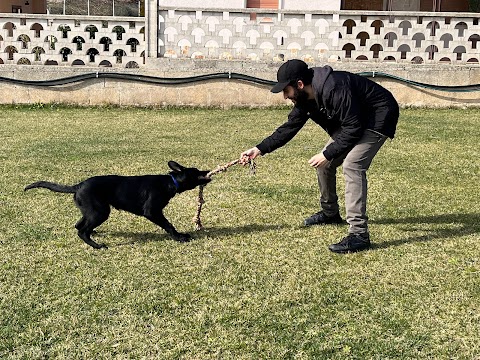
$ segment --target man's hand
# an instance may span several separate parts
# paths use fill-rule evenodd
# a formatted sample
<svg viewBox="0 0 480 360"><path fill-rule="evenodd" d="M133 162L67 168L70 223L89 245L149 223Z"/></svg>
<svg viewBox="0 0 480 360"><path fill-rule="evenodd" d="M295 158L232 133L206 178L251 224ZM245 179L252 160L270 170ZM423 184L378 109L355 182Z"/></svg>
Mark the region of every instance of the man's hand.
<svg viewBox="0 0 480 360"><path fill-rule="evenodd" d="M316 168L325 166L329 163L329 159L328 161L323 154L324 153L320 153L315 155L307 162L311 165L311 166Z"/></svg>
<svg viewBox="0 0 480 360"><path fill-rule="evenodd" d="M249 161L254 159L260 155L262 155L260 150L257 147L253 147L253 148L247 150L241 153L239 163L243 165L247 164Z"/></svg>

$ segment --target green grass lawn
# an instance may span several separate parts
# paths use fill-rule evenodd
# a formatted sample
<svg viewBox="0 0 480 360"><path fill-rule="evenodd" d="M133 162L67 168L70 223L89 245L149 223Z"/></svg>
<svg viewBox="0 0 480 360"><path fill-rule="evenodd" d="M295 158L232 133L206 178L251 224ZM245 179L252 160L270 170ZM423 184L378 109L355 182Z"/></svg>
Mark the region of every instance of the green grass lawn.
<svg viewBox="0 0 480 360"><path fill-rule="evenodd" d="M319 209L315 172L307 164L308 159L322 148L327 138L321 129L309 123L287 146L257 160L257 175L251 176L246 168L237 166L215 176L204 192L206 203L202 212L204 231L194 232L197 189L176 196L164 212L179 231L193 232L194 239L185 245L170 240L162 230L142 218L114 210L109 220L99 228L96 238L110 246L108 250L95 251L79 239L73 226L80 216L70 196L39 189L23 193L23 186L39 179L71 184L90 176L113 173L127 175L166 173L169 159L208 170L237 158L241 151L255 145L285 120L289 109L185 109L53 108L1 107L0 148L0 358L5 359L447 359L475 359L480 357L480 159L480 109L402 110L396 140L386 142L369 171L369 216L373 249L361 253L344 255L332 254L326 247L346 234L347 226L302 227L303 219ZM343 180L339 169L339 194L343 213Z"/></svg>

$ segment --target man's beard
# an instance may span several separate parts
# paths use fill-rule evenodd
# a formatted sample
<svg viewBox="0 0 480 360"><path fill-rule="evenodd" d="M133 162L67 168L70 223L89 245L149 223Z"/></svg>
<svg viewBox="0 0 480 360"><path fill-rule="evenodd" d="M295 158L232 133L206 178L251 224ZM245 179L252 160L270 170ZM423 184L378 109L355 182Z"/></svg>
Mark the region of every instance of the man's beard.
<svg viewBox="0 0 480 360"><path fill-rule="evenodd" d="M296 105L303 105L307 103L308 99L308 95L306 91L298 89L298 87L295 87L294 90L294 94L292 98L291 99L294 103Z"/></svg>

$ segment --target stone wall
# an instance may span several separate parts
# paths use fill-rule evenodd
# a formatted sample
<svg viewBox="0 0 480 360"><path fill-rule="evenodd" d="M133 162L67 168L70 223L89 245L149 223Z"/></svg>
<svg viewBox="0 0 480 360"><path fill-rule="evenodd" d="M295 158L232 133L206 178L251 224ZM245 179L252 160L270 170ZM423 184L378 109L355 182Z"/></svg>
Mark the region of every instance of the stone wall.
<svg viewBox="0 0 480 360"><path fill-rule="evenodd" d="M159 77L182 77L221 72L233 72L273 80L281 63L291 58L302 58L311 66L329 64L334 68L356 72L375 71L429 84L452 86L480 84L480 36L479 15L472 13L423 13L391 12L265 10L257 9L180 9L161 7L154 0L146 2L146 17L112 17L24 14L0 14L0 75L8 79L43 80L66 77L78 74L112 71L128 74L141 74ZM260 106L285 104L281 96L271 94L267 86L225 79L177 86L164 86L119 79L94 79L57 87L28 86L0 81L0 103L75 103L83 105L111 104L130 105ZM389 88L403 106L480 106L479 91L459 93L437 91L412 86L400 81L378 77L374 79Z"/></svg>
<svg viewBox="0 0 480 360"><path fill-rule="evenodd" d="M0 81L0 103L7 104L61 103L85 105L158 106L210 106L227 108L236 106L247 107L263 107L287 104L282 95L270 93L270 86L256 84L244 81L224 79L190 83L181 85L156 85L121 79L93 79L61 86L50 87L15 85ZM388 73L404 79L443 86L480 84L480 67L476 66L375 64L337 63L331 65L338 70L345 70L358 73L372 70L378 74L373 79L390 90L402 106L456 107L480 106L480 91L455 93L439 91L411 86L401 81L379 77L378 72ZM135 69L105 69L101 70L119 73L145 75L163 78L178 78L217 73L237 73L274 81L280 62L250 62L234 61L178 59L156 59L147 64L145 68ZM12 66L0 65L0 76L8 79L39 80L55 79L99 71L96 67L60 67ZM319 62L314 65L325 65Z"/></svg>

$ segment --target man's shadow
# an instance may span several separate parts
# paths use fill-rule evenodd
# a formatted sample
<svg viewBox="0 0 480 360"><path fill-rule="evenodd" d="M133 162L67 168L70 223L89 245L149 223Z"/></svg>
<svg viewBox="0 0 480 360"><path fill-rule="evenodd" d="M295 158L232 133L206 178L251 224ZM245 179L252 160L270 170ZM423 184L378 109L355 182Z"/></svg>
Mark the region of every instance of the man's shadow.
<svg viewBox="0 0 480 360"><path fill-rule="evenodd" d="M411 236L381 243L374 243L372 248L377 249L386 248L410 243L434 241L440 239L446 239L480 233L480 215L471 213L467 214L444 214L436 216L416 216L401 218L389 218L370 220L370 224L381 225L404 225L401 231L411 233ZM258 233L287 228L291 228L286 224L249 224L247 225L228 227L207 227L203 230L197 231L188 231L192 236L192 241L208 238L220 238L239 234ZM144 243L171 240L170 236L163 231L153 232L108 232L109 235L118 238L128 239L128 241L115 244L114 246L120 246L133 245L139 243ZM434 225L432 229L428 229L428 224ZM414 234L421 231L422 235Z"/></svg>
<svg viewBox="0 0 480 360"><path fill-rule="evenodd" d="M411 232L413 236L405 238L374 244L374 248L387 248L393 246L398 246L404 244L419 242L425 242L434 241L440 239L446 239L475 234L480 232L480 214L466 213L464 214L445 214L434 216L415 216L403 218L390 218L371 220L369 224L388 225L405 225L403 231ZM435 225L430 229L424 225L427 224ZM416 231L421 232L421 235L415 235Z"/></svg>

